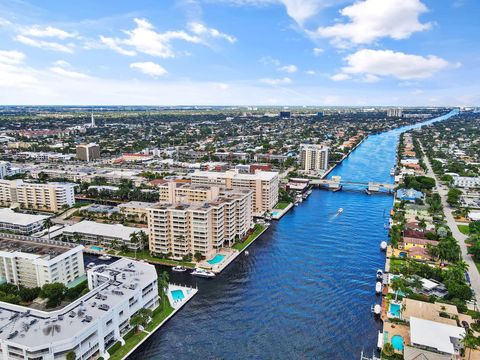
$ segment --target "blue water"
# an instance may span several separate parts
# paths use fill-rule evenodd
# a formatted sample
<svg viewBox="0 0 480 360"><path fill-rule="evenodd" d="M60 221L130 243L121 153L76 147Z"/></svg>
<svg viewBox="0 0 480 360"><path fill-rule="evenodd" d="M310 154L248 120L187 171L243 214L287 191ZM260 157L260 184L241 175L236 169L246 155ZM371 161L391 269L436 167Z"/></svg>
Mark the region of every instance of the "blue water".
<svg viewBox="0 0 480 360"><path fill-rule="evenodd" d="M404 347L403 342L403 337L399 335L394 335L391 340L391 343L394 349L400 351L402 351Z"/></svg>
<svg viewBox="0 0 480 360"><path fill-rule="evenodd" d="M172 290L171 293L171 295L174 301L176 301L183 300L185 296L182 290Z"/></svg>
<svg viewBox="0 0 480 360"><path fill-rule="evenodd" d="M210 264L213 265L220 263L225 257L225 255L217 254L216 253L215 257L210 260L206 261Z"/></svg>
<svg viewBox="0 0 480 360"><path fill-rule="evenodd" d="M390 306L389 311L391 315L397 318L401 317L400 316L400 312L401 306L399 304L391 303Z"/></svg>
<svg viewBox="0 0 480 360"><path fill-rule="evenodd" d="M369 354L376 346L377 332L381 327L369 310L376 300L375 291L376 270L384 266L385 256L379 249L380 242L386 238L388 232L384 228L393 201L390 195L369 195L348 189L338 192L315 190L308 199L271 226L249 249L249 255L242 255L213 281L195 278L185 273L171 273L172 282L198 286L200 292L163 327L142 345L130 358L135 359L313 359L358 359L363 348ZM391 182L390 170L394 164L400 129L370 137L347 159L329 175L340 175L346 180ZM339 207L345 208L343 214L336 214Z"/></svg>

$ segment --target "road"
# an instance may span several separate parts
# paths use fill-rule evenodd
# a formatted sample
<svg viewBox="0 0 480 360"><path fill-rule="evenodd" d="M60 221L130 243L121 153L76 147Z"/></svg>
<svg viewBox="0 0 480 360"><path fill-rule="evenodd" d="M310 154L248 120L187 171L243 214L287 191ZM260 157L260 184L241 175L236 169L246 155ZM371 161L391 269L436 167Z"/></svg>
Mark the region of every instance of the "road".
<svg viewBox="0 0 480 360"><path fill-rule="evenodd" d="M470 279L472 289L474 290L476 299L480 299L480 275L472 257L468 253L468 249L465 241L468 237L459 231L458 227L453 215L453 210L447 202L448 187L441 185L440 181L433 171L430 163L427 157L424 155L423 161L427 167L427 176L434 178L437 185L435 189L440 195L447 223L451 230L454 237L457 241L461 249L463 260L468 264L469 268L468 272ZM424 154L423 145L421 147Z"/></svg>

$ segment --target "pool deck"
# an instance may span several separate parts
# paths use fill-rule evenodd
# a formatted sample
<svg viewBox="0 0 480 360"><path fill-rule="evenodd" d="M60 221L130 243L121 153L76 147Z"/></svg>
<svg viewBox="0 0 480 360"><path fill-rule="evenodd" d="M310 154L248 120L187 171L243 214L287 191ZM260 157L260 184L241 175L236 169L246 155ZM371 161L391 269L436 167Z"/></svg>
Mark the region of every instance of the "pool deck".
<svg viewBox="0 0 480 360"><path fill-rule="evenodd" d="M152 330L153 331L144 330L147 334L147 336L141 340L138 344L127 353L122 359L126 359L150 337L172 317L189 301L198 293L198 289L174 284L169 284L167 291L167 294L170 304L174 309L171 314ZM185 296L185 298L180 301L174 302L170 292L176 290L182 290Z"/></svg>
<svg viewBox="0 0 480 360"><path fill-rule="evenodd" d="M403 340L403 345L404 347L408 345L410 345L410 340L409 327L405 325L401 324L396 324L389 322L385 322L384 325L383 329L383 333L386 338L385 340L388 342L391 342L392 337L396 335L402 336ZM396 353L401 354L404 352L395 350Z"/></svg>
<svg viewBox="0 0 480 360"><path fill-rule="evenodd" d="M273 209L271 210L279 213L277 214L273 214L272 212L272 216L271 216L273 220L279 220L294 206L293 203L289 203L284 209Z"/></svg>

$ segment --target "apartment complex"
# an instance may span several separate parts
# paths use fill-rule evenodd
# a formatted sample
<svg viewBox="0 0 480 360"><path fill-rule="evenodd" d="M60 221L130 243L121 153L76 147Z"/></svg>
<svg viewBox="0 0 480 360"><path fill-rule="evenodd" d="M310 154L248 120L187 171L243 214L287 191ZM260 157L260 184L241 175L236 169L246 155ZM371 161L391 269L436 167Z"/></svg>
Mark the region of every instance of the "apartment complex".
<svg viewBox="0 0 480 360"><path fill-rule="evenodd" d="M12 204L18 204L23 208L29 208L39 210L51 211L56 212L65 206L69 207L75 205L74 191L74 184L68 183L30 183L19 180L0 180L0 205L8 206Z"/></svg>
<svg viewBox="0 0 480 360"><path fill-rule="evenodd" d="M301 144L300 149L300 170L307 172L316 172L323 171L328 169L328 164L329 148L323 145L307 144Z"/></svg>
<svg viewBox="0 0 480 360"><path fill-rule="evenodd" d="M54 245L52 243L38 241L32 237L30 242L24 238L18 240L10 236L0 235L0 279L6 282L27 287L39 287L49 283L59 282L67 285L75 281L79 278L85 275L83 259L83 246L69 247Z"/></svg>
<svg viewBox="0 0 480 360"><path fill-rule="evenodd" d="M100 150L99 145L98 145L94 143L90 143L88 144L83 144L77 145L76 150L76 155L79 160L85 161L89 162L100 158Z"/></svg>
<svg viewBox="0 0 480 360"><path fill-rule="evenodd" d="M226 189L215 186L208 186L185 184L177 184L173 182L162 188L161 193L164 198L168 198L167 202L161 202L148 209L149 213L148 221L150 238L149 243L150 251L157 254L166 254L171 253L174 258L181 258L187 255L192 255L198 252L205 256L209 256L215 253L216 249L227 246L231 246L238 239L242 239L253 225L252 204L253 191L246 189Z"/></svg>
<svg viewBox="0 0 480 360"><path fill-rule="evenodd" d="M261 216L266 212L272 210L278 202L279 180L279 176L277 172L257 171L253 174L249 174L239 173L238 170L231 170L224 172L196 171L191 176L192 184L215 185L232 189L249 189L253 191L252 211L254 216Z"/></svg>
<svg viewBox="0 0 480 360"><path fill-rule="evenodd" d="M9 208L0 208L0 231L8 231L14 233L25 235L29 235L36 232L42 230L45 220L49 218L49 216L43 215L30 214L18 213Z"/></svg>
<svg viewBox="0 0 480 360"><path fill-rule="evenodd" d="M158 296L157 275L154 265L125 259L121 259L109 265L99 265L88 271L88 284L90 291L73 302L58 310L48 312L22 306L0 302L1 319L0 326L3 330L0 334L0 357L4 359L31 359L42 360L65 359L68 353L73 353L76 359L95 359L101 357L107 360L110 356L106 349L122 338L131 329L130 319L141 308L154 309L159 305Z"/></svg>
<svg viewBox="0 0 480 360"><path fill-rule="evenodd" d="M403 113L403 109L399 108L391 108L387 110L387 117L402 117Z"/></svg>

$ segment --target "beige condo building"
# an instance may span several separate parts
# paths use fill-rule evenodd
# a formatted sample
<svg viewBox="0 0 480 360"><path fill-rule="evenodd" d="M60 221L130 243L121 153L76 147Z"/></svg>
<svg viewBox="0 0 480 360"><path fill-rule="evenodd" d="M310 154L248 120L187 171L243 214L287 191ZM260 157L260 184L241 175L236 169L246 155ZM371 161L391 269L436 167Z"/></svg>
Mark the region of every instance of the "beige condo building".
<svg viewBox="0 0 480 360"><path fill-rule="evenodd" d="M207 257L214 254L217 249L233 245L236 240L244 238L253 225L253 216L251 211L253 191L246 189L225 189L215 186L206 186L186 184L178 185L172 182L160 190L162 201L149 209L148 225L150 237L149 246L151 253L166 254L171 253L173 258L181 258L186 255L193 255L198 252Z"/></svg>
<svg viewBox="0 0 480 360"><path fill-rule="evenodd" d="M191 176L192 184L216 185L225 187L228 189L249 189L253 191L252 209L254 216L262 216L266 211L271 211L278 202L279 182L279 176L277 172L261 171L257 170L254 174L249 174L239 173L238 170L230 170L225 172L201 171L194 172Z"/></svg>

